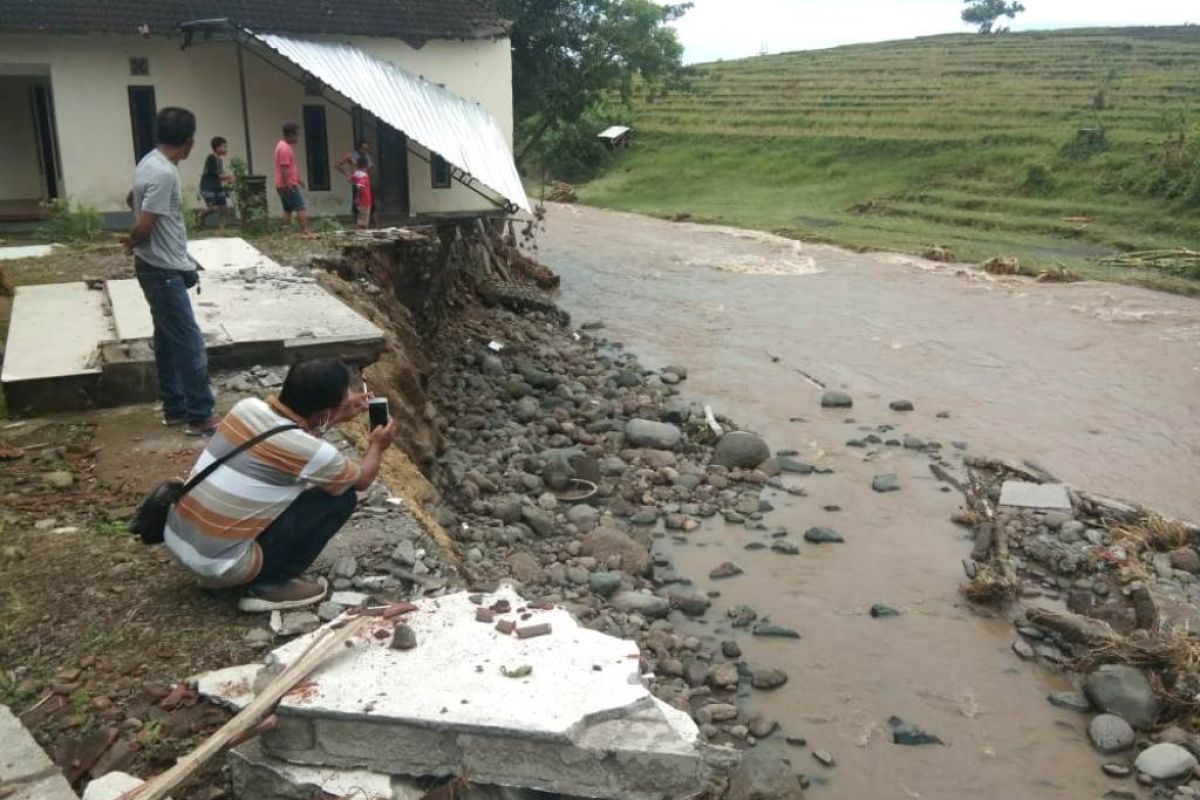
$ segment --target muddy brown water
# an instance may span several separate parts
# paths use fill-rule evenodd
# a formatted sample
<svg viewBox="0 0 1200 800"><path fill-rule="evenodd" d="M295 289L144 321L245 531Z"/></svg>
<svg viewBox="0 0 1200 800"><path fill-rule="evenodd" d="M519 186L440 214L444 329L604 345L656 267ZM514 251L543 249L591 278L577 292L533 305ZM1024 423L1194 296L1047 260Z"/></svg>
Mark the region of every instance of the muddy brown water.
<svg viewBox="0 0 1200 800"><path fill-rule="evenodd" d="M748 705L779 719L788 734L807 737L809 749L772 744L821 785L813 794L831 798L1097 798L1119 785L1104 776L1086 738L1086 718L1050 706L1044 695L1070 686L1063 675L1019 660L1010 649L1013 633L1007 617L981 615L956 594L969 544L948 519L958 501L931 478L926 456L892 447L872 459L843 443L869 425L893 424L898 431L943 442L964 441L972 452L1035 460L1069 484L1139 501L1168 513L1200 518L1200 301L1107 284L1038 285L1020 278L997 278L895 254L864 255L737 230L668 222L583 207L555 205L550 210L537 255L563 275L562 303L578 322L604 320L606 336L623 341L649 367L681 362L691 368L684 389L803 459L833 467L836 474L789 479L809 492L806 498L773 493L768 525L787 527L803 551L795 557L742 549L751 540L770 542L769 535L718 522L707 524L681 545L662 537L659 546L701 588L721 591L704 629L715 640L729 637L723 609L742 602L803 633L803 640L761 640L736 632L749 665L783 667L791 681L774 693L753 692ZM885 721L895 714L945 739L945 747L900 747L890 742ZM856 405L848 412L822 411L816 381L852 393ZM830 525L846 536L846 544L810 545L800 539L811 525ZM881 496L869 488L873 475L898 473L904 489ZM721 582L707 579L708 571L724 560L735 560L747 573ZM866 611L877 601L902 609L899 618L873 620ZM813 746L833 753L838 765L824 768L810 756ZM914 413L891 412L888 401L912 399Z"/></svg>

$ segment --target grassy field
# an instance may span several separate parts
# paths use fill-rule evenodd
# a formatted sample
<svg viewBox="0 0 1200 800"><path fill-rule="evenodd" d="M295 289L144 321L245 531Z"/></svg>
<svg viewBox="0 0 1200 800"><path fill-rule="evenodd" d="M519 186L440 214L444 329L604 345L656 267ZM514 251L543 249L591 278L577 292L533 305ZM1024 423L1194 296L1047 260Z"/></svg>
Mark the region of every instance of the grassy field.
<svg viewBox="0 0 1200 800"><path fill-rule="evenodd" d="M1200 26L1176 28L1110 29L1020 33L997 36L953 35L769 56L700 65L690 90L636 101L637 146L616 156L604 175L580 188L580 201L606 207L762 229L853 246L919 252L937 244L967 262L1007 255L1043 269L1059 264L1089 276L1136 280L1147 271L1101 266L1095 260L1116 252L1200 244ZM1155 276L1150 282L1185 291L1200 283Z"/></svg>

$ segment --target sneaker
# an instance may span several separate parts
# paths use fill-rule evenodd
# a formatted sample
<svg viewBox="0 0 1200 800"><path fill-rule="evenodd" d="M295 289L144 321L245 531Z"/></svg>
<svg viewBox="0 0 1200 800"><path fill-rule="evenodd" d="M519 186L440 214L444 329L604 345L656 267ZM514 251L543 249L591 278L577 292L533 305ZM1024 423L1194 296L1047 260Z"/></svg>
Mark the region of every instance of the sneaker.
<svg viewBox="0 0 1200 800"><path fill-rule="evenodd" d="M176 427L185 424L187 421L187 417L183 415L176 416L164 415L161 420L162 425L165 427Z"/></svg>
<svg viewBox="0 0 1200 800"><path fill-rule="evenodd" d="M328 584L324 578L313 580L294 579L280 586L269 588L249 589L238 602L239 610L249 613L256 613L304 607L318 603L324 599L328 590Z"/></svg>
<svg viewBox="0 0 1200 800"><path fill-rule="evenodd" d="M186 426L184 431L186 435L198 437L211 437L216 431L222 419L216 416L213 416L204 421L193 423L189 422Z"/></svg>

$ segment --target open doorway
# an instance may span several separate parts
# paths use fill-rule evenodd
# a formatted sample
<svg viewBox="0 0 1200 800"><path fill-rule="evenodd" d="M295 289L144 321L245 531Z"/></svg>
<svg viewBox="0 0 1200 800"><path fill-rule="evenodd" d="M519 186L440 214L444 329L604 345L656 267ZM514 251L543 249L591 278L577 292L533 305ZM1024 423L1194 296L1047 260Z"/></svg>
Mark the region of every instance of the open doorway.
<svg viewBox="0 0 1200 800"><path fill-rule="evenodd" d="M5 155L0 161L0 219L12 221L38 220L47 217L45 202L63 196L63 188L52 93L49 77L45 75L0 75L0 107L10 111L0 116L0 151Z"/></svg>

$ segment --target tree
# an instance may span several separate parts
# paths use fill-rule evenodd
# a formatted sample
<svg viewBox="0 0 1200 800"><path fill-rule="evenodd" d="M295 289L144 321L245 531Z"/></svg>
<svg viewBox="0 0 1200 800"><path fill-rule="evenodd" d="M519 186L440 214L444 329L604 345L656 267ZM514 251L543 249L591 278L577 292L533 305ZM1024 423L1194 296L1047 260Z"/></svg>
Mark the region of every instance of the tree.
<svg viewBox="0 0 1200 800"><path fill-rule="evenodd" d="M979 33L986 34L994 32L1004 32L1004 28L994 29L995 21L1003 16L1013 19L1017 14L1025 11L1025 7L1016 0L1009 2L1002 0L962 0L967 6L962 12L961 17L964 22L978 26Z"/></svg>
<svg viewBox="0 0 1200 800"><path fill-rule="evenodd" d="M669 24L690 9L690 3L660 5L652 0L494 0L500 15L512 23L511 33L514 103L518 129L518 161L542 142L547 132L556 127L577 122L589 108L614 95L628 105L637 78L653 86L680 76L683 48Z"/></svg>

